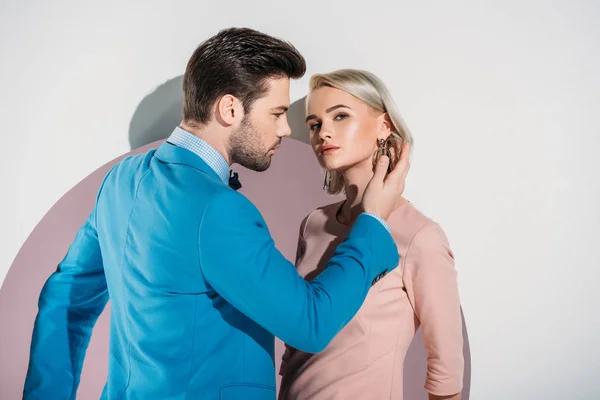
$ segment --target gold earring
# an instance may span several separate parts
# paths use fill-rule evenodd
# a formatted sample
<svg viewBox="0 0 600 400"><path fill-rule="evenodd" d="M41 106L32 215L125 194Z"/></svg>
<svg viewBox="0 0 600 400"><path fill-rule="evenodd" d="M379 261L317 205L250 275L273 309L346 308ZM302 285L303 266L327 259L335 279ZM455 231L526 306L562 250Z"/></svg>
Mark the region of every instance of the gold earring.
<svg viewBox="0 0 600 400"><path fill-rule="evenodd" d="M385 154L386 155L391 159L391 153L389 149L389 145L388 141L384 140L385 139L380 139L378 148L379 156L380 157Z"/></svg>
<svg viewBox="0 0 600 400"><path fill-rule="evenodd" d="M331 182L332 178L331 177L331 173L328 171L326 171L324 175L323 190L326 191L331 187Z"/></svg>
<svg viewBox="0 0 600 400"><path fill-rule="evenodd" d="M378 142L378 147L376 151L375 152L373 159L373 167L375 168L381 156L385 155L389 158L390 162L388 168L388 172L390 172L393 168L393 162L390 150L389 149L389 141L384 139L380 139Z"/></svg>

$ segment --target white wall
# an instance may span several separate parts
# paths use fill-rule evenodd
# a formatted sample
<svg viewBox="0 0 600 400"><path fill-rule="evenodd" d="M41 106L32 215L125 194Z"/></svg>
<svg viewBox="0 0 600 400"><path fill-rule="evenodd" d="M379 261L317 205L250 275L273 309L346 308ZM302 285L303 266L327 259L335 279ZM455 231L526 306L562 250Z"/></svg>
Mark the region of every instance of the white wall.
<svg viewBox="0 0 600 400"><path fill-rule="evenodd" d="M308 58L308 75L292 86L292 101L306 94L309 74L345 67L367 68L386 80L417 140L407 195L419 208L442 224L456 253L461 293L472 352L472 399L589 399L600 394L600 320L598 316L600 269L597 241L600 237L600 162L596 157L600 142L600 3L592 1L385 2L351 3L306 0L301 2L191 1L99 2L79 1L3 0L0 4L0 132L2 139L0 217L0 282L4 278L21 245L48 209L71 187L106 162L130 150L128 126L139 102L159 85L182 74L189 56L199 42L226 26L249 26L290 40Z"/></svg>

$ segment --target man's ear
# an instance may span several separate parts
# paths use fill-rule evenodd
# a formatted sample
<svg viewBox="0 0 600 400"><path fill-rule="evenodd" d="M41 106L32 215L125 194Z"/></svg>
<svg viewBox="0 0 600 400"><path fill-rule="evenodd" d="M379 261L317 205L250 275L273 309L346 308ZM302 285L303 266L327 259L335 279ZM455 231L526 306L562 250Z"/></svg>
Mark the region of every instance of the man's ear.
<svg viewBox="0 0 600 400"><path fill-rule="evenodd" d="M215 108L215 116L218 121L228 126L234 125L238 123L243 119L244 115L243 105L241 101L236 97L232 95L228 94L221 97L217 102Z"/></svg>

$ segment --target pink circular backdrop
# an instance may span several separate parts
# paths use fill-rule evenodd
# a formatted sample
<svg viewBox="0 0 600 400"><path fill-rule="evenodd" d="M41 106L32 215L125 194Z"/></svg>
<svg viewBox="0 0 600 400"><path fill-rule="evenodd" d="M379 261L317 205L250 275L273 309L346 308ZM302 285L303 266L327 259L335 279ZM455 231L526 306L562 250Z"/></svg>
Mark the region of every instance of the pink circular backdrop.
<svg viewBox="0 0 600 400"><path fill-rule="evenodd" d="M23 386L28 363L30 339L37 310L38 297L43 284L64 256L78 229L84 222L92 208L97 191L104 176L112 166L127 155L140 153L159 146L162 139L142 147L108 163L91 174L63 196L50 210L35 228L20 250L5 279L0 294L0 399L5 400L21 399ZM237 167L243 186L241 190L262 212L277 246L288 259L293 261L296 249L298 231L301 220L316 207L339 200L339 198L326 195L322 190L322 173L308 145L294 140L285 140L270 169L266 172L258 173ZM83 400L99 399L107 374L107 365L110 303L97 322L87 353L77 397ZM420 331L409 350L406 360L404 398L408 400L427 400L427 394L423 388L426 370L426 357ZM469 398L471 370L469 345L465 325L463 321L465 368L463 399ZM283 350L282 342L276 340L276 372Z"/></svg>

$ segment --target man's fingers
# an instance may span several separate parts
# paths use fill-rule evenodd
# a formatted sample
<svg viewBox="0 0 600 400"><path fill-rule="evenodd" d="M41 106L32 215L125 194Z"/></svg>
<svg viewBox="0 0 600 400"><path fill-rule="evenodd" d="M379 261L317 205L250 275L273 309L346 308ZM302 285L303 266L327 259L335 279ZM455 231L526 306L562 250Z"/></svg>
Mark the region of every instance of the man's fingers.
<svg viewBox="0 0 600 400"><path fill-rule="evenodd" d="M391 159L394 160L396 155L396 148L392 146L391 147L390 145L389 150L391 157Z"/></svg>
<svg viewBox="0 0 600 400"><path fill-rule="evenodd" d="M409 162L409 144L405 142L401 147L400 158L398 162L388 176L388 178L397 179L405 179L408 173L409 167L410 167Z"/></svg>
<svg viewBox="0 0 600 400"><path fill-rule="evenodd" d="M377 163L373 179L378 181L382 183L388 170L389 162L390 161L388 157L384 155L382 155Z"/></svg>

